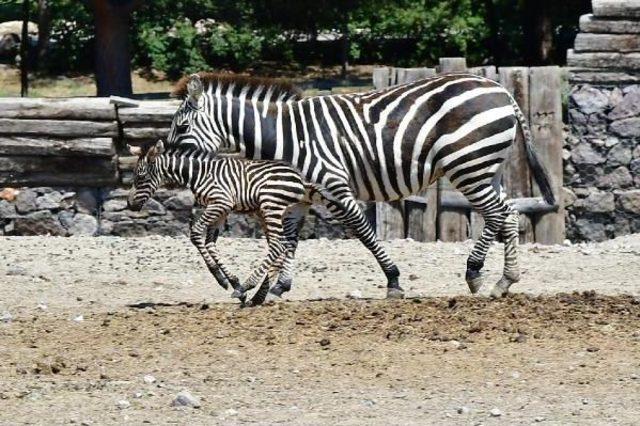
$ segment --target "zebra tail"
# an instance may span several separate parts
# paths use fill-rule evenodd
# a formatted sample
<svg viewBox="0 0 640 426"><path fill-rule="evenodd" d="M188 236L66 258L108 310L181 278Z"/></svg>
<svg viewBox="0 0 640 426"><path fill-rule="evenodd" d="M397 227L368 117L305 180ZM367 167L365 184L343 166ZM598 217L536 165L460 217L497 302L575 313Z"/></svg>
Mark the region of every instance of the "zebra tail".
<svg viewBox="0 0 640 426"><path fill-rule="evenodd" d="M514 108L516 117L520 125L524 137L527 160L533 174L534 179L539 188L546 203L553 206L556 202L551 186L549 174L545 166L540 160L533 143L533 137L530 128L524 115L514 99L512 99L512 104Z"/></svg>

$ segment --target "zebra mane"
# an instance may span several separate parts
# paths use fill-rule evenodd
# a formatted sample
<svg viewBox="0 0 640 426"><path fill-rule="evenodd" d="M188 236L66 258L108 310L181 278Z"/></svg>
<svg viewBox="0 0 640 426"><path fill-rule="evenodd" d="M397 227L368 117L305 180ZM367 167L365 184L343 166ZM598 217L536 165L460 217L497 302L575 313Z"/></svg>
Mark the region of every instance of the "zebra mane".
<svg viewBox="0 0 640 426"><path fill-rule="evenodd" d="M209 87L215 88L220 85L223 90L234 84L234 96L238 96L244 87L254 90L260 87L273 89L274 99L282 95L289 99L296 99L302 97L302 90L290 81L285 79L258 77L229 73L222 73L200 72L198 74L203 83L205 90ZM185 98L188 92L187 87L189 76L185 76L177 82L171 94L173 97Z"/></svg>

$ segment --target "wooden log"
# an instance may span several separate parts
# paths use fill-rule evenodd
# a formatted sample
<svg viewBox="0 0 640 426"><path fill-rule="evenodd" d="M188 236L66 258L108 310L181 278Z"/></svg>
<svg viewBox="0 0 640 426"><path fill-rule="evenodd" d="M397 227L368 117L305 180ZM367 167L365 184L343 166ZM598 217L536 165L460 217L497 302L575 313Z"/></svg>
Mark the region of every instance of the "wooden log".
<svg viewBox="0 0 640 426"><path fill-rule="evenodd" d="M408 83L423 79L437 75L434 68L396 68L396 84L401 84Z"/></svg>
<svg viewBox="0 0 640 426"><path fill-rule="evenodd" d="M123 134L124 138L129 139L156 139L162 138L166 139L169 133L169 127L125 127L123 130Z"/></svg>
<svg viewBox="0 0 640 426"><path fill-rule="evenodd" d="M410 197L404 201L406 236L415 240L423 242L432 241L436 241L437 199L437 186L432 186L421 196Z"/></svg>
<svg viewBox="0 0 640 426"><path fill-rule="evenodd" d="M138 156L122 156L118 157L118 168L121 172L125 172L126 171L130 172L134 170L138 160Z"/></svg>
<svg viewBox="0 0 640 426"><path fill-rule="evenodd" d="M116 185L118 181L115 158L95 157L50 157L28 156L0 156L0 186L16 187L21 186L71 186L98 187Z"/></svg>
<svg viewBox="0 0 640 426"><path fill-rule="evenodd" d="M447 207L443 200L449 197L454 196L459 194L446 178L438 180L438 201L437 238L442 241L447 242L464 241L469 238L469 221L466 208Z"/></svg>
<svg viewBox="0 0 640 426"><path fill-rule="evenodd" d="M476 75L482 76L495 81L499 81L499 76L498 71L495 66L481 66L479 67L473 67L468 69L469 73Z"/></svg>
<svg viewBox="0 0 640 426"><path fill-rule="evenodd" d="M112 138L88 138L66 139L55 139L17 136L0 136L0 155L26 155L49 156L85 156L112 157L115 153L115 145Z"/></svg>
<svg viewBox="0 0 640 426"><path fill-rule="evenodd" d="M172 119L180 104L179 102L172 100L168 101L141 101L138 107L118 107L118 118L123 123L171 123Z"/></svg>
<svg viewBox="0 0 640 426"><path fill-rule="evenodd" d="M640 51L640 36L636 34L597 34L581 33L576 36L574 50L576 52L592 52L596 51L615 52L636 52Z"/></svg>
<svg viewBox="0 0 640 426"><path fill-rule="evenodd" d="M20 119L0 118L0 134L33 135L45 135L51 137L118 137L118 128L116 122L103 122L71 120L25 119Z"/></svg>
<svg viewBox="0 0 640 426"><path fill-rule="evenodd" d="M376 89L381 89L390 86L390 67L381 67L379 68L374 68L373 73L373 84Z"/></svg>
<svg viewBox="0 0 640 426"><path fill-rule="evenodd" d="M109 104L108 98L62 98L58 99L40 98L19 98L9 97L7 98L0 98L0 118L15 118L28 119L32 118L49 119L88 120L95 121L111 121L116 119L115 110L113 106Z"/></svg>
<svg viewBox="0 0 640 426"><path fill-rule="evenodd" d="M452 73L460 73L467 72L467 67L466 58L462 57L447 57L445 58L440 58L439 61L438 74Z"/></svg>
<svg viewBox="0 0 640 426"><path fill-rule="evenodd" d="M633 17L636 18L640 18L640 1L636 0L592 0L593 15L597 17L608 17L629 18Z"/></svg>
<svg viewBox="0 0 640 426"><path fill-rule="evenodd" d="M478 240L481 236L484 229L484 219L480 213L472 209L470 212L470 237L474 240Z"/></svg>
<svg viewBox="0 0 640 426"><path fill-rule="evenodd" d="M527 159L525 145L522 133L519 129L516 134L516 139L504 164L502 183L508 198L520 198L532 196L532 191L530 169ZM525 117L529 117L529 69L525 67L504 67L499 70L501 84L510 92L524 113ZM525 216L521 219L523 223L523 233L520 234L520 242L534 242L535 238L533 223L530 218Z"/></svg>
<svg viewBox="0 0 640 426"><path fill-rule="evenodd" d="M625 69L636 70L640 68L640 53L636 52L630 53L604 52L584 52L580 53L576 52L571 48L567 53L567 62L569 67L592 68L602 68Z"/></svg>
<svg viewBox="0 0 640 426"><path fill-rule="evenodd" d="M539 214L558 211L558 205L549 205L540 197L525 197L527 198L509 199L505 200L513 209L523 214L531 214L529 215ZM473 206L469 202L461 193L445 193L442 197L441 204L444 209L457 210L472 210Z"/></svg>
<svg viewBox="0 0 640 426"><path fill-rule="evenodd" d="M579 22L581 31L588 33L598 33L621 34L640 34L640 20L613 20L596 18L591 14L581 15Z"/></svg>
<svg viewBox="0 0 640 426"><path fill-rule="evenodd" d="M551 183L559 207L557 212L544 214L537 219L535 226L536 242L547 244L554 244L563 243L565 236L565 219L562 193L563 175L562 153L564 140L562 130L562 113L560 68L555 66L548 67L538 67L530 69L530 120L532 132L540 160L546 167L550 175ZM538 188L534 184L534 195L540 194Z"/></svg>
<svg viewBox="0 0 640 426"><path fill-rule="evenodd" d="M635 73L619 71L621 72L599 69L588 69L574 68L569 70L569 81L572 83L584 83L604 85L627 85L640 83L640 71Z"/></svg>
<svg viewBox="0 0 640 426"><path fill-rule="evenodd" d="M393 201L389 202L376 202L376 235L379 240L405 239L404 226L404 220L403 203L400 201Z"/></svg>

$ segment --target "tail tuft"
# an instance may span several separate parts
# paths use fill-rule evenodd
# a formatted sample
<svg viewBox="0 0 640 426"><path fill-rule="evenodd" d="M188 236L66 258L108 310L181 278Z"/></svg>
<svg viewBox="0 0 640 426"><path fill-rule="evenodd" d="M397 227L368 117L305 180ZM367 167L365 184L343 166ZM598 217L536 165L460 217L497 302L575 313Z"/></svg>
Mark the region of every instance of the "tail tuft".
<svg viewBox="0 0 640 426"><path fill-rule="evenodd" d="M531 143L526 143L526 151L528 162L532 172L534 179L538 186L546 203L550 205L555 205L556 200L551 187L549 175L544 165L540 161L535 150L535 149Z"/></svg>

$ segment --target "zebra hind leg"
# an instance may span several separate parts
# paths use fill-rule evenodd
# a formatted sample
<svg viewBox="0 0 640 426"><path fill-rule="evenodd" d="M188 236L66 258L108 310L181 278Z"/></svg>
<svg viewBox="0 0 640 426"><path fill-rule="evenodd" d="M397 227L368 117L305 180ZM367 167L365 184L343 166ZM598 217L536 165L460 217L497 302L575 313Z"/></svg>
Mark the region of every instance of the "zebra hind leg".
<svg viewBox="0 0 640 426"><path fill-rule="evenodd" d="M503 276L495 285L491 292L491 297L498 298L505 296L508 292L510 286L520 280L520 274L517 259L517 255L519 239L519 215L517 211L512 211L503 223L501 231L504 241L504 267Z"/></svg>
<svg viewBox="0 0 640 426"><path fill-rule="evenodd" d="M474 189L463 192L472 204L483 216L485 223L481 236L475 244L467 261L467 268L465 277L471 293L475 294L479 291L483 284L483 279L481 271L489 248L495 239L496 235L500 232L506 219L511 211L509 207L501 200L499 195L491 185L484 185Z"/></svg>
<svg viewBox="0 0 640 426"><path fill-rule="evenodd" d="M305 217L309 209L309 205L305 203L301 203L290 210L283 222L285 249L284 257L278 278L276 283L269 291L270 295L280 298L282 294L291 290L295 257L295 253L299 240L299 233L303 226L305 221Z"/></svg>

